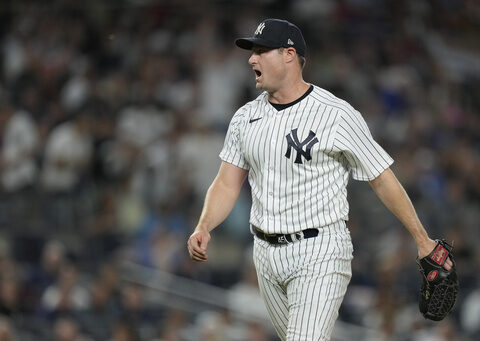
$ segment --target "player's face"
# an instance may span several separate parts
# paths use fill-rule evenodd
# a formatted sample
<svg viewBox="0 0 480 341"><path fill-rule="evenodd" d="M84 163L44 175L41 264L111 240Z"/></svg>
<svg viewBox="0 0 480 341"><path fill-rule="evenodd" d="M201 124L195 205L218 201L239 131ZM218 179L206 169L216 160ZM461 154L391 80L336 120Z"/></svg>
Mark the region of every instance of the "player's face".
<svg viewBox="0 0 480 341"><path fill-rule="evenodd" d="M254 71L255 72L256 88L265 90L269 92L275 92L280 86L282 81L285 77L285 64L281 50L260 46L254 46L252 49L252 54L249 59L249 63Z"/></svg>

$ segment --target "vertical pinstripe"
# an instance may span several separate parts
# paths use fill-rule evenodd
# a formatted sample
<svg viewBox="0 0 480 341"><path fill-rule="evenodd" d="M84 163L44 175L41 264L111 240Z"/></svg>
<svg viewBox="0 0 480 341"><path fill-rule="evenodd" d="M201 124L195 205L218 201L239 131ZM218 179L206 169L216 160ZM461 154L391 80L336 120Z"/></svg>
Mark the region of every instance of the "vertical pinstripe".
<svg viewBox="0 0 480 341"><path fill-rule="evenodd" d="M281 339L290 341L315 340L329 340L342 301L351 277L351 262L353 249L349 233L343 221L323 228L320 235L316 238L306 239L286 245L274 246L255 237L254 252L254 260L258 276L260 289L272 321Z"/></svg>
<svg viewBox="0 0 480 341"><path fill-rule="evenodd" d="M393 161L389 155L374 141L362 116L346 102L315 86L313 90L305 99L279 112L268 101L268 94L264 93L238 110L232 118L220 157L224 161L249 170L249 180L252 190L252 205L250 222L267 233L290 233L309 228L319 228L341 220L348 220L348 205L346 188L350 172L356 180L372 180L390 166ZM311 152L312 160L294 164L295 155L288 159L285 155L288 145L286 137L295 128L298 132L300 142L308 136L310 131L314 132L319 142L313 145Z"/></svg>
<svg viewBox="0 0 480 341"><path fill-rule="evenodd" d="M250 223L269 234L288 234L311 228L319 228L320 234L315 238L305 239L284 245L274 246L255 237L254 260L259 281L259 286L272 321L281 339L291 341L329 340L342 301L351 277L352 244L345 223L348 218L347 185L350 173L356 180L372 180L390 166L393 160L374 140L362 116L346 102L313 85L313 90L298 102L278 112L268 101L268 93L264 93L238 110L232 118L220 156L222 160L248 170L252 196ZM312 132L318 141L309 145L310 151L302 141L313 142Z"/></svg>

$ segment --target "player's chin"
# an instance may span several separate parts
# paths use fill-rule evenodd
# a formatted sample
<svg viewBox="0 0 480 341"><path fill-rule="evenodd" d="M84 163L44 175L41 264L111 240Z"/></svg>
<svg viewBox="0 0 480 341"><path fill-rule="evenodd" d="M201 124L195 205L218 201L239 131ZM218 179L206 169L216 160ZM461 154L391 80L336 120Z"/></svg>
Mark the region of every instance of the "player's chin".
<svg viewBox="0 0 480 341"><path fill-rule="evenodd" d="M255 85L257 89L264 89L264 85L263 82L256 80L256 81Z"/></svg>

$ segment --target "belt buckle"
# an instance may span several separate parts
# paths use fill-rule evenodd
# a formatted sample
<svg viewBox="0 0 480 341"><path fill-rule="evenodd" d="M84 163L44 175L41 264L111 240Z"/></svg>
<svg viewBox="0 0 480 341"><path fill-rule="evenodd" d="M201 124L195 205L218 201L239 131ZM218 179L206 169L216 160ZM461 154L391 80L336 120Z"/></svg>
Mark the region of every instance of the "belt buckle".
<svg viewBox="0 0 480 341"><path fill-rule="evenodd" d="M287 240L285 235L283 234L281 235L277 235L277 240L279 244L288 244L288 240Z"/></svg>
<svg viewBox="0 0 480 341"><path fill-rule="evenodd" d="M305 238L304 235L303 231L300 231L293 234L294 235L296 240L299 241L304 239Z"/></svg>

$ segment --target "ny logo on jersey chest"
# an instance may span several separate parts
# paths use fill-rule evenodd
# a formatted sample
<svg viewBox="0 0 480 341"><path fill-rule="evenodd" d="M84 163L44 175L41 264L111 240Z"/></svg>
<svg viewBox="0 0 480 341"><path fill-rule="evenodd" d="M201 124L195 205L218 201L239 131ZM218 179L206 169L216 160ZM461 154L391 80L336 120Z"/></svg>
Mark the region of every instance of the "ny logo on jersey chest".
<svg viewBox="0 0 480 341"><path fill-rule="evenodd" d="M319 142L317 138L315 133L310 130L307 138L302 141L299 140L297 133L298 129L294 129L286 136L287 144L288 144L287 149L285 156L290 159L292 148L296 150L296 157L294 162L298 164L303 164L302 157L303 156L307 162L312 159L311 154L311 150L314 145ZM303 149L305 146L305 150Z"/></svg>

